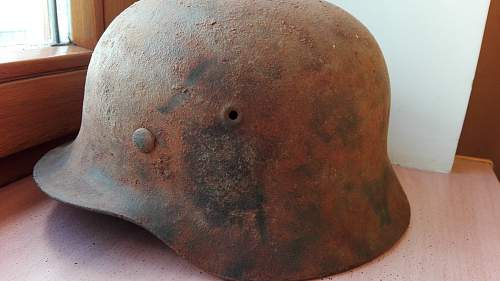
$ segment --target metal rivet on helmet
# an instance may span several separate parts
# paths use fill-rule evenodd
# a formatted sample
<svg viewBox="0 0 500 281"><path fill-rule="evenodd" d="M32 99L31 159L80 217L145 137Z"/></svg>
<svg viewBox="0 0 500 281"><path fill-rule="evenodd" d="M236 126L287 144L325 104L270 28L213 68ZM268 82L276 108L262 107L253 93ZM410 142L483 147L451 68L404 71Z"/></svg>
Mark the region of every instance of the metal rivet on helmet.
<svg viewBox="0 0 500 281"><path fill-rule="evenodd" d="M148 129L144 128L140 128L136 130L135 130L133 134L132 139L133 142L135 147L139 150L144 153L148 153L152 151L154 149L155 143L155 138L154 136Z"/></svg>

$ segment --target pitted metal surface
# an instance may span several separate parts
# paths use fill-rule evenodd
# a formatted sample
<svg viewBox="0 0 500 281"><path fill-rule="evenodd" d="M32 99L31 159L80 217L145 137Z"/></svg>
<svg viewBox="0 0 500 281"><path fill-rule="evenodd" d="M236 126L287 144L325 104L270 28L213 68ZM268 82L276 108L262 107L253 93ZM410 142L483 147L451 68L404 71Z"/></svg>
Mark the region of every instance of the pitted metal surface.
<svg viewBox="0 0 500 281"><path fill-rule="evenodd" d="M410 214L409 204L388 160L386 147L389 106L389 81L383 56L374 38L357 20L339 8L322 1L277 1L257 0L175 1L141 0L122 13L104 33L93 54L87 77L81 130L76 140L70 145L51 151L39 161L34 172L35 179L43 191L60 201L127 219L149 230L179 254L204 270L226 279L239 280L301 280L325 276L351 269L380 255L399 239L408 226Z"/></svg>

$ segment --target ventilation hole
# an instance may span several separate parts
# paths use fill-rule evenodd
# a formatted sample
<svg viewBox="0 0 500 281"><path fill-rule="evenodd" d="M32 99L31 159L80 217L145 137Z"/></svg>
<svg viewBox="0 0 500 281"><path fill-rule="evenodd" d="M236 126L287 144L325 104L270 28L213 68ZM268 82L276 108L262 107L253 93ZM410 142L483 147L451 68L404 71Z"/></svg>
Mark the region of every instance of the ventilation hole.
<svg viewBox="0 0 500 281"><path fill-rule="evenodd" d="M229 112L228 115L229 119L234 121L235 120L238 118L238 112L234 110L233 110Z"/></svg>

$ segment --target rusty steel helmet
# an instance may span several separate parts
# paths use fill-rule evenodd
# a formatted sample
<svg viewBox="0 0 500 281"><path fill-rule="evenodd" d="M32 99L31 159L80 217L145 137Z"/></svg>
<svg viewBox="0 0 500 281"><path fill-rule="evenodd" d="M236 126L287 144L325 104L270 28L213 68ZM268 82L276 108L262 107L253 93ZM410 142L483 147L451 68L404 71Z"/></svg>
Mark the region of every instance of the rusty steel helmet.
<svg viewBox="0 0 500 281"><path fill-rule="evenodd" d="M322 1L264 0L168 1L144 0L136 3L116 18L102 36L93 54L87 75L81 129L74 143L50 151L36 165L33 176L41 189L53 198L73 205L123 218L147 229L181 256L210 273L230 280L300 280L325 276L345 271L374 259L396 243L408 227L410 215L409 203L388 159L386 148L390 92L387 70L381 51L369 31L353 17L338 7Z"/></svg>

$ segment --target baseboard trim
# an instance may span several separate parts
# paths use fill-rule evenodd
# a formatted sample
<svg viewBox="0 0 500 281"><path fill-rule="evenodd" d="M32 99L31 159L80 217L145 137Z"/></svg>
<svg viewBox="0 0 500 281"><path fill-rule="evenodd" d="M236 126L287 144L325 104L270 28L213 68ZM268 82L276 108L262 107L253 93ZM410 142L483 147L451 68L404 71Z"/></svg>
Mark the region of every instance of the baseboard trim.
<svg viewBox="0 0 500 281"><path fill-rule="evenodd" d="M479 162L487 164L491 166L495 165L494 164L492 160L488 159L481 158L468 156L458 155L456 155L455 158L458 159L466 160L471 161Z"/></svg>

